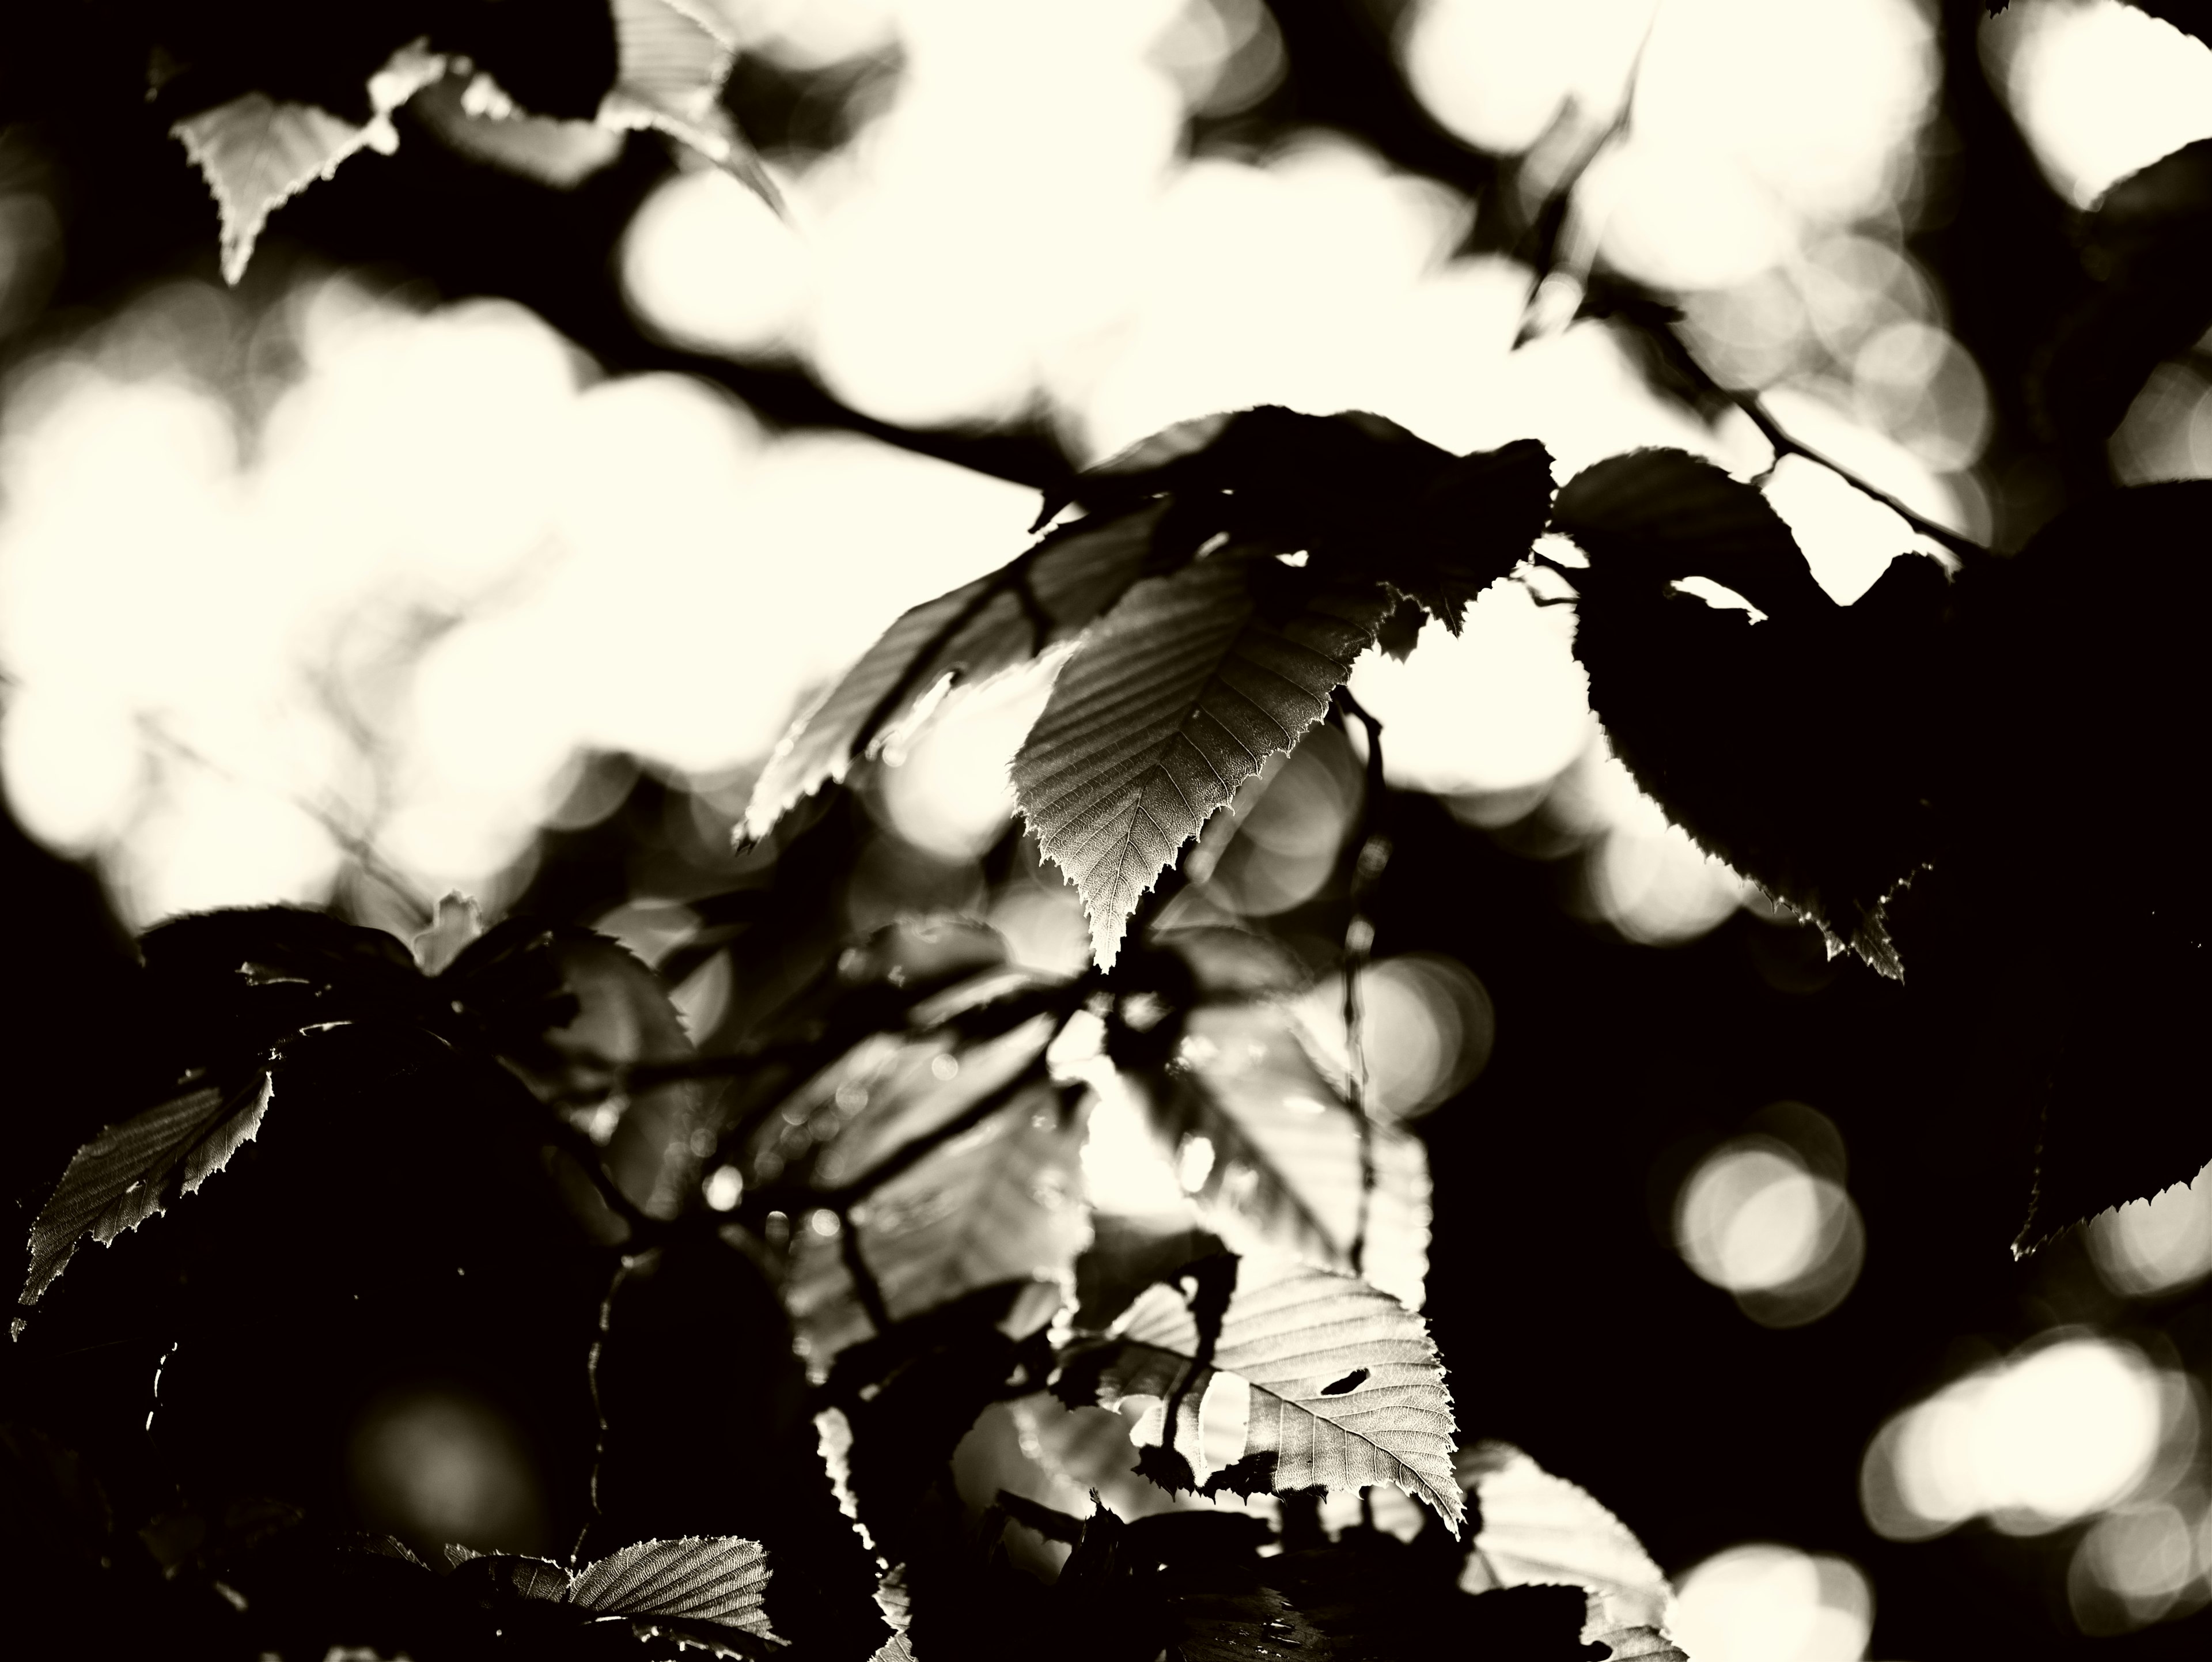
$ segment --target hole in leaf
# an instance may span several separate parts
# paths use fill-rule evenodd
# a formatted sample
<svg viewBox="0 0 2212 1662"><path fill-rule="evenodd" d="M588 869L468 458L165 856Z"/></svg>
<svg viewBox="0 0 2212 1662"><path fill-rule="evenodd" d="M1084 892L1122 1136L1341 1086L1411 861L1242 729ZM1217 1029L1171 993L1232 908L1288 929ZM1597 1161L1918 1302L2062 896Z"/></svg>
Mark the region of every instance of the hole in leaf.
<svg viewBox="0 0 2212 1662"><path fill-rule="evenodd" d="M1364 1367L1356 1369L1322 1388L1322 1394L1331 1396L1346 1394L1354 1390L1369 1377L1369 1370Z"/></svg>

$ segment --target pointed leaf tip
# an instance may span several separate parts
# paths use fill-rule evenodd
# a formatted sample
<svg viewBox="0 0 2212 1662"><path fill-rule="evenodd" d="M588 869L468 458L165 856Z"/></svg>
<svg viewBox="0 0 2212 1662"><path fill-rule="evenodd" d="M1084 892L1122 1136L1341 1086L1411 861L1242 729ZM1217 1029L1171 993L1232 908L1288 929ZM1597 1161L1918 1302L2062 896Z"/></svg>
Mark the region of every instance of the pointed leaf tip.
<svg viewBox="0 0 2212 1662"><path fill-rule="evenodd" d="M1636 1537L1587 1491L1545 1470L1529 1455L1509 1444L1490 1440L1462 1450L1455 1464L1461 1481L1475 1497L1483 1523L1462 1573L1461 1589L1472 1593L1520 1586L1571 1586L1583 1589L1588 1599L1581 1642L1607 1644L1613 1662L1632 1658L1661 1662L1688 1662L1665 1630L1674 1599L1671 1587Z"/></svg>
<svg viewBox="0 0 2212 1662"><path fill-rule="evenodd" d="M243 1088L228 1093L210 1085L185 1093L103 1132L79 1148L31 1227L28 1239L29 1269L18 1302L32 1306L62 1273L87 1235L104 1245L162 1210L172 1193L194 1193L257 1133L270 1098L270 1076L264 1071Z"/></svg>
<svg viewBox="0 0 2212 1662"><path fill-rule="evenodd" d="M221 270L227 284L240 281L270 213L319 179L328 179L340 164L364 148L388 154L398 141L388 116L419 90L444 76L448 61L420 40L399 48L368 83L374 115L367 125L358 126L313 105L275 100L257 90L179 120L169 130L203 174L219 208Z"/></svg>
<svg viewBox="0 0 2212 1662"><path fill-rule="evenodd" d="M1078 886L1090 918L1094 954L1102 968L1115 962L1131 914L1184 845L1274 752L1288 750L1328 711L1329 697L1375 636L1392 602L1377 584L1338 582L1285 567L1268 555L1224 550L1174 575L1141 582L1074 653L1012 767L1018 805L1044 852Z"/></svg>

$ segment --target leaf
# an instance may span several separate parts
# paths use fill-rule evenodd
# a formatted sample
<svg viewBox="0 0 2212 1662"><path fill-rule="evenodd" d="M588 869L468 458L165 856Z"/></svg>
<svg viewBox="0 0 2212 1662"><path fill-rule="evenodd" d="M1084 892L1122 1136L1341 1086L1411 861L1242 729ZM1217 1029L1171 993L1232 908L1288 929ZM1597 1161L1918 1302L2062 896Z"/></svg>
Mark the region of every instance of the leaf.
<svg viewBox="0 0 2212 1662"><path fill-rule="evenodd" d="M623 945L591 929L512 917L465 944L438 977L432 1001L443 1006L435 1026L472 1039L506 1062L540 1099L555 1105L594 1111L592 1134L604 1143L605 1166L630 1199L653 1215L673 1216L694 1164L689 1140L698 1107L696 1083L680 1079L632 1087L627 1071L685 1062L695 1054L691 1040L659 977Z"/></svg>
<svg viewBox="0 0 2212 1662"><path fill-rule="evenodd" d="M1170 1434L1170 1446L1194 1467L1199 1464L1197 1411L1211 1373L1235 1373L1250 1386L1250 1413L1243 1457L1206 1486L1247 1494L1324 1486L1333 1490L1388 1482L1430 1505L1456 1533L1463 1513L1460 1493L1450 1475L1451 1407L1440 1363L1423 1320L1388 1295L1351 1278L1307 1267L1246 1260L1208 1358L1194 1301L1175 1288L1157 1284L1140 1295L1103 1338L1078 1339L1065 1354L1054 1389L1073 1405L1115 1406L1127 1394L1182 1395L1186 1409ZM1364 1368L1367 1377L1349 1389L1331 1394L1325 1388Z"/></svg>
<svg viewBox="0 0 2212 1662"><path fill-rule="evenodd" d="M1190 1013L1176 1062L1148 1081L1157 1123L1176 1145L1180 1165L1195 1138L1205 1138L1211 1154L1194 1193L1204 1222L1240 1253L1272 1250L1347 1272L1360 1211L1361 1169L1358 1123L1335 1089L1317 1068L1280 1008L1262 1005L1241 1008L1202 1007ZM1424 1303L1431 1188L1425 1150L1418 1138L1396 1125L1370 1121L1369 1132L1376 1180L1370 1202L1364 1278L1417 1311Z"/></svg>
<svg viewBox="0 0 2212 1662"><path fill-rule="evenodd" d="M1383 418L1358 411L1321 417L1267 405L1179 423L1046 494L1038 528L1074 503L1086 516L1053 531L1006 568L906 613L791 731L757 784L741 828L744 839L761 838L784 812L911 718L943 679L978 680L1079 636L1143 576L1171 574L1224 541L1256 553L1306 554L1352 586L1388 581L1418 598L1456 631L1464 602L1528 554L1550 496L1549 457L1530 440L1458 460Z"/></svg>
<svg viewBox="0 0 2212 1662"><path fill-rule="evenodd" d="M263 1070L236 1090L203 1085L110 1129L79 1149L32 1226L29 1237L30 1265L18 1304L33 1305L60 1275L87 1235L103 1245L158 1213L177 1195L193 1193L257 1133L271 1094L270 1075ZM13 1325L18 1336L24 1323L20 1314Z"/></svg>
<svg viewBox="0 0 2212 1662"><path fill-rule="evenodd" d="M805 1220L797 1235L785 1296L811 1366L817 1373L846 1346L872 1331L845 1260L854 1251L872 1275L894 1321L922 1314L981 1288L1040 1276L1067 1284L1091 1231L1080 1188L1084 1115L1068 1111L1060 1087L1024 1069L984 1098L969 1093L969 1104L1004 1099L987 1117L853 1204L843 1224L824 1233Z"/></svg>
<svg viewBox="0 0 2212 1662"><path fill-rule="evenodd" d="M739 1635L778 1644L762 1605L770 1574L765 1552L757 1542L733 1537L688 1537L638 1542L586 1566L573 1574L545 1559L502 1555L482 1555L450 1544L444 1549L455 1574L515 1598L561 1604L596 1616L628 1617L641 1634L665 1628L684 1637L724 1642ZM738 1654L753 1654L755 1647L739 1647Z"/></svg>
<svg viewBox="0 0 2212 1662"><path fill-rule="evenodd" d="M842 1409L850 1430L840 1493L886 1563L908 1564L949 1544L932 1538L934 1501L951 1498L951 1460L956 1448L988 1404L1034 1391L1051 1364L1046 1328L1058 1303L1044 1284L1024 1279L977 1289L844 1349L822 1385L818 1400ZM887 1599L888 1582L877 1600L901 1629L906 1621Z"/></svg>
<svg viewBox="0 0 2212 1662"><path fill-rule="evenodd" d="M1091 918L1093 953L1102 969L1115 962L1130 913L1181 849L1273 752L1289 749L1328 710L1329 696L1375 635L1391 603L1377 587L1320 581L1263 555L1225 550L1175 575L1139 584L1072 658L1012 767L1018 805L1045 854L1077 884Z"/></svg>
<svg viewBox="0 0 2212 1662"><path fill-rule="evenodd" d="M1787 529L1759 493L1700 459L1676 451L1642 450L1594 465L1560 491L1553 521L1589 554L1588 569L1569 571L1578 597L1575 652L1589 674L1590 698L1614 751L1642 788L1704 848L1820 925L1835 952L1847 944L1878 971L1897 978L1903 966L1888 930L1887 903L1937 855L1940 681L1949 594L1942 567L1925 556L1900 556L1854 606L1838 607L1818 586ZM1677 586L1693 577L1723 584L1765 615L1717 607Z"/></svg>
<svg viewBox="0 0 2212 1662"><path fill-rule="evenodd" d="M788 808L827 782L842 779L851 764L911 719L941 681L976 682L1027 661L1051 647L1073 639L1122 596L1156 561L1152 543L1164 509L1150 505L1113 518L1085 521L1054 531L1009 565L903 614L787 734L755 786L739 830L746 840L763 837Z"/></svg>
<svg viewBox="0 0 2212 1662"><path fill-rule="evenodd" d="M779 213L784 211L781 193L718 100L736 55L736 45L713 9L694 0L610 0L617 55L617 81L600 103L597 124L611 131L658 130L684 142L736 177Z"/></svg>
<svg viewBox="0 0 2212 1662"><path fill-rule="evenodd" d="M389 113L446 73L447 61L420 40L398 49L368 83L373 116L368 125L357 126L313 105L280 101L256 90L179 121L170 129L209 183L220 211L221 269L227 283L240 282L270 214L317 179L328 179L343 161L365 148L388 153L398 143Z"/></svg>
<svg viewBox="0 0 2212 1662"><path fill-rule="evenodd" d="M1709 460L1677 449L1644 448L1606 459L1585 469L1562 488L1553 507L1552 526L1624 579L1661 583L1702 575L1741 594L1770 617L1811 615L1834 609L1834 603L1819 586L1787 525L1759 490L1732 478Z"/></svg>
<svg viewBox="0 0 2212 1662"><path fill-rule="evenodd" d="M2084 225L2082 257L2095 287L2064 320L2035 368L2033 387L2038 415L2051 434L2073 443L2100 443L2118 426L2157 363L2184 353L2212 324L2212 300L2198 277L2212 251L2212 140L2199 140L2121 180L2099 202Z"/></svg>
<svg viewBox="0 0 2212 1662"><path fill-rule="evenodd" d="M1688 1662L1665 1635L1673 1591L1634 1535L1584 1490L1546 1471L1528 1455L1510 1445L1492 1441L1462 1452L1461 1467L1479 1506L1482 1524L1462 1572L1459 1586L1468 1593L1521 1586L1570 1586L1583 1588L1588 1596L1582 1642L1607 1644L1613 1659L1652 1658L1662 1662Z"/></svg>
<svg viewBox="0 0 2212 1662"><path fill-rule="evenodd" d="M565 1593L566 1602L595 1611L640 1619L678 1618L741 1629L764 1638L774 1638L763 1604L770 1573L764 1551L757 1543L735 1537L685 1537L672 1540L648 1540L626 1547L577 1571Z"/></svg>
<svg viewBox="0 0 2212 1662"><path fill-rule="evenodd" d="M2196 1077L2207 978L2203 943L2212 913L2212 884L2196 854L2203 832L2190 772L2205 721L2202 620L2212 601L2212 578L2201 553L2212 483L2192 481L2115 491L2077 503L2039 531L2017 555L1964 574L1957 587L1956 650L1943 700L1954 715L1942 801L1948 836L1963 855L1936 873L1915 916L1956 1006L1948 1014L1974 1044L1975 1084L2025 1135L2039 1136L2034 1196L2014 1249L2024 1252L2077 1219L2191 1179L2212 1156L2212 1120L2175 1107L2174 1082Z"/></svg>
<svg viewBox="0 0 2212 1662"><path fill-rule="evenodd" d="M1047 498L1045 519L1070 500L1098 512L1124 507L1149 495L1170 495L1172 541L1192 548L1213 535L1273 553L1309 552L1316 565L1344 576L1389 582L1459 632L1466 603L1523 558L1542 527L1551 493L1550 459L1540 445L1528 439L1458 459L1382 417L1355 411L1323 417L1265 405L1179 423L1126 451Z"/></svg>

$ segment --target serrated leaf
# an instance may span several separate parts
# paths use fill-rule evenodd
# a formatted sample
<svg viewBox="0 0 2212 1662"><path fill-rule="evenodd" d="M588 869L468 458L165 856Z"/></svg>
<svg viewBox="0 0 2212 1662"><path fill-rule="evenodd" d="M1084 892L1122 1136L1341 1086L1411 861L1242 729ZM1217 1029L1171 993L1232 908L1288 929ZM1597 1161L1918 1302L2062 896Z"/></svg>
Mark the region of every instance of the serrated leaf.
<svg viewBox="0 0 2212 1662"><path fill-rule="evenodd" d="M1575 653L1589 674L1590 699L1615 752L1644 790L1702 847L1821 926L1836 952L1847 944L1878 971L1897 978L1903 969L1887 927L1887 903L1936 856L1938 682L1949 580L1935 560L1902 555L1854 606L1839 608L1819 587L1786 527L1757 490L1686 452L1644 449L1596 464L1561 490L1553 521L1589 554L1589 567L1570 573L1578 597ZM1765 614L1717 607L1676 586L1692 577L1718 582Z"/></svg>
<svg viewBox="0 0 2212 1662"><path fill-rule="evenodd" d="M763 1607L770 1571L764 1549L755 1541L734 1537L687 1537L636 1542L572 1573L544 1559L507 1555L484 1555L450 1543L444 1549L455 1574L511 1597L564 1605L599 1616L623 1616L642 1631L668 1625L682 1636L713 1642L723 1631L778 1643Z"/></svg>
<svg viewBox="0 0 2212 1662"><path fill-rule="evenodd" d="M1533 440L1458 458L1384 417L1359 411L1319 416L1265 405L1183 422L1131 447L1047 498L1047 516L1069 500L1100 512L1158 493L1173 496L1174 540L1193 546L1214 535L1270 553L1308 552L1316 565L1342 576L1389 582L1459 632L1466 604L1525 557L1544 522L1552 488L1549 455Z"/></svg>
<svg viewBox="0 0 2212 1662"><path fill-rule="evenodd" d="M1206 1139L1206 1173L1194 1191L1203 1221L1240 1253L1271 1250L1349 1272L1351 1247L1358 1227L1362 1183L1358 1126L1349 1108L1313 1062L1281 1008L1263 1005L1238 1008L1202 1006L1190 1013L1176 1060L1149 1082L1157 1123L1186 1159L1195 1138ZM1425 1150L1419 1139L1394 1123L1370 1123L1370 1155L1376 1170L1363 1262L1363 1278L1418 1311L1425 1300L1431 1188Z"/></svg>
<svg viewBox="0 0 2212 1662"><path fill-rule="evenodd" d="M1511 1445L1492 1441L1462 1451L1459 1464L1462 1478L1475 1496L1483 1523L1461 1574L1460 1587L1469 1593L1521 1586L1571 1586L1583 1590L1588 1600L1581 1642L1607 1644L1614 1662L1648 1657L1661 1662L1688 1662L1665 1635L1674 1595L1668 1583L1633 1534L1585 1490L1543 1470L1533 1458Z"/></svg>
<svg viewBox="0 0 2212 1662"><path fill-rule="evenodd" d="M1081 1182L1082 1111L1068 1111L1060 1088L1041 1076L1015 1086L1003 1106L870 1193L848 1215L853 1242L810 1228L796 1237L785 1296L811 1368L818 1374L844 1348L871 1333L872 1324L860 1306L843 1254L857 1249L895 1322L918 1316L984 1287L1038 1276L1072 1282L1074 1260L1090 1239ZM970 1091L959 1107L981 1099Z"/></svg>
<svg viewBox="0 0 2212 1662"><path fill-rule="evenodd" d="M34 1221L29 1234L29 1269L18 1303L33 1305L62 1272L87 1235L103 1245L158 1213L176 1194L192 1194L257 1132L270 1096L270 1075L261 1071L246 1086L228 1092L210 1085L184 1093L108 1129L79 1149Z"/></svg>
<svg viewBox="0 0 2212 1662"><path fill-rule="evenodd" d="M783 209L781 193L718 100L736 55L736 46L711 9L687 0L610 0L617 57L616 83L599 104L597 124L611 131L658 130L690 145L750 188L780 214Z"/></svg>
<svg viewBox="0 0 2212 1662"><path fill-rule="evenodd" d="M590 1610L640 1619L680 1618L742 1629L766 1639L774 1637L763 1606L770 1573L765 1552L758 1543L737 1537L687 1537L635 1543L577 1571L565 1592L565 1601Z"/></svg>
<svg viewBox="0 0 2212 1662"><path fill-rule="evenodd" d="M1175 575L1138 584L1073 656L1012 767L1018 805L1045 854L1076 883L1090 915L1094 955L1102 968L1114 963L1131 912L1182 848L1273 752L1288 749L1327 712L1330 695L1373 637L1391 602L1377 586L1319 581L1264 555L1225 550Z"/></svg>
<svg viewBox="0 0 2212 1662"><path fill-rule="evenodd" d="M1740 594L1771 617L1816 614L1836 607L1819 585L1788 527L1759 490L1735 479L1707 460L1673 448L1644 448L1605 459L1583 470L1561 489L1552 508L1552 526L1625 578L1661 584L1694 575L1705 576Z"/></svg>
<svg viewBox="0 0 2212 1662"><path fill-rule="evenodd" d="M1052 532L1007 566L904 613L791 729L757 782L739 830L745 839L763 837L787 809L825 782L843 778L851 764L910 719L943 680L972 684L1028 661L1053 646L1073 640L1123 596L1154 561L1152 539L1164 509L1153 505L1108 519L1087 521Z"/></svg>
<svg viewBox="0 0 2212 1662"><path fill-rule="evenodd" d="M328 179L343 161L365 148L388 153L398 141L388 116L417 91L443 76L447 61L419 41L400 48L368 83L373 116L368 125L356 125L313 105L278 100L256 90L179 121L170 129L207 181L220 211L221 269L227 283L240 280L270 212L318 179Z"/></svg>
<svg viewBox="0 0 2212 1662"><path fill-rule="evenodd" d="M1196 1412L1212 1371L1238 1374L1251 1388L1244 1456L1206 1486L1246 1494L1325 1486L1333 1491L1387 1482L1431 1506L1456 1533L1464 1509L1451 1471L1452 1410L1440 1363L1424 1321L1390 1296L1352 1278L1301 1265L1244 1261L1208 1359L1194 1303L1176 1288L1157 1284L1140 1295L1103 1339L1079 1340L1068 1350L1056 1389L1110 1407L1128 1394L1182 1395L1184 1411L1169 1435L1172 1445L1194 1468L1204 1462Z"/></svg>

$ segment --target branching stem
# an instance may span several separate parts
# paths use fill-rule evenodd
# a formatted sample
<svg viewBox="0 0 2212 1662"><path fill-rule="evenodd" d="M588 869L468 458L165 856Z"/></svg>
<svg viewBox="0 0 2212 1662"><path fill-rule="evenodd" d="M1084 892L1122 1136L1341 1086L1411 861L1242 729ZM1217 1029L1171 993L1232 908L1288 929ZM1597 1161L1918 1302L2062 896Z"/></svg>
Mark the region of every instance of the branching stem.
<svg viewBox="0 0 2212 1662"><path fill-rule="evenodd" d="M1697 374L1707 387L1746 414L1775 452L1777 461L1785 455L1796 455L1831 472L1863 495L1889 508L1920 534L1938 542L1967 562L1986 558L1990 551L1978 542L1923 516L1896 498L1823 453L1799 441L1781 426L1755 393L1723 387L1699 366ZM1695 362L1685 345L1682 349L1685 359Z"/></svg>

